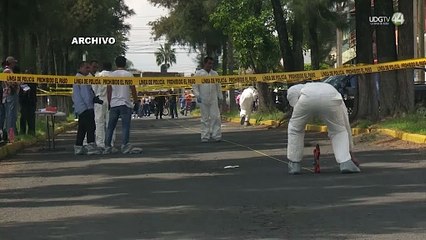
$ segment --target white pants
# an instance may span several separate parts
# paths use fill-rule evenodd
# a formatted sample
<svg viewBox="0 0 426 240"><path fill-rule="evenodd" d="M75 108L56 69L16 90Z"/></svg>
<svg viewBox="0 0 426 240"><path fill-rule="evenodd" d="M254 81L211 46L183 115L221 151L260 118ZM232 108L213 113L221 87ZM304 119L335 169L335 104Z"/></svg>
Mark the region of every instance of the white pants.
<svg viewBox="0 0 426 240"><path fill-rule="evenodd" d="M305 95L301 95L295 107L288 126L288 139L287 158L291 161L296 162L300 162L303 157L305 128L307 121L313 116L319 116L326 124L328 128L328 135L332 142L332 146L337 163L341 163L351 159L350 152L353 146L352 136L348 118L347 109L342 100L333 100L328 96L316 96L310 97Z"/></svg>
<svg viewBox="0 0 426 240"><path fill-rule="evenodd" d="M108 125L109 119L109 112L107 104L107 101L104 101L104 104L96 104L96 102L94 106L95 116L95 122L96 126L95 137L96 145L103 148L105 147L106 129ZM111 146L115 145L113 143L115 139L115 130L113 135L112 142Z"/></svg>
<svg viewBox="0 0 426 240"><path fill-rule="evenodd" d="M207 140L211 138L215 140L220 140L222 136L221 131L221 121L219 108L217 102L214 102L210 103L200 103L201 117L201 139L203 140Z"/></svg>
<svg viewBox="0 0 426 240"><path fill-rule="evenodd" d="M240 117L245 117L245 121L247 122L249 121L253 106L253 99L251 98L245 98L244 100L240 102Z"/></svg>

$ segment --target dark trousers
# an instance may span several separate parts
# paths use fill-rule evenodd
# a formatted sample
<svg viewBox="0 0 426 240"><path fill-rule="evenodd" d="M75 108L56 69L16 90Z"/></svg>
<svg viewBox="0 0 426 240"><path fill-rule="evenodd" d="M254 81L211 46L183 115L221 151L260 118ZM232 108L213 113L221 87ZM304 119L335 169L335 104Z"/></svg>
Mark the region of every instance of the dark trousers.
<svg viewBox="0 0 426 240"><path fill-rule="evenodd" d="M20 122L20 133L23 134L27 134L27 125L28 127L28 134L31 135L35 135L35 115L36 107L35 105L25 104L21 104L21 108L20 111L21 115Z"/></svg>
<svg viewBox="0 0 426 240"><path fill-rule="evenodd" d="M95 132L96 128L95 121L94 109L89 109L78 115L80 116L79 117L78 122L78 127L76 141L75 145L80 146L84 145L83 144L84 139L87 133L87 143L94 143L95 141Z"/></svg>
<svg viewBox="0 0 426 240"><path fill-rule="evenodd" d="M156 104L156 110L155 115L157 119L158 117L159 115L161 119L163 115L164 105L165 104L160 103L158 104Z"/></svg>
<svg viewBox="0 0 426 240"><path fill-rule="evenodd" d="M170 112L171 118L178 117L177 104L175 103L170 103Z"/></svg>
<svg viewBox="0 0 426 240"><path fill-rule="evenodd" d="M2 132L3 140L7 140L7 132L5 126L5 122L6 114L5 107L3 103L0 103L0 128ZM0 87L1 89L1 85ZM0 140L1 142L1 138Z"/></svg>

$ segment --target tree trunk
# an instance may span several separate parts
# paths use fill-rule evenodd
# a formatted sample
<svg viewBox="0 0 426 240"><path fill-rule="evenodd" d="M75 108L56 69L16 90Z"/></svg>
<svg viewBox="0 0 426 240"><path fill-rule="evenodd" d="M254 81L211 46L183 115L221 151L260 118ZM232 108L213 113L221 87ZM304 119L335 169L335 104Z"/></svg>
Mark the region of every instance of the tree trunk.
<svg viewBox="0 0 426 240"><path fill-rule="evenodd" d="M317 22L318 20L315 15L314 15L311 11L308 23L309 40L309 44L311 51L311 65L313 70L318 70L320 66L318 38L317 27Z"/></svg>
<svg viewBox="0 0 426 240"><path fill-rule="evenodd" d="M413 18L413 0L399 0L399 11L403 13L405 17L405 23L398 27L398 43L398 60L402 60L414 58L414 41ZM399 99L398 101L400 110L405 113L406 112L412 112L414 109L414 84L413 86L414 73L412 69L407 69L398 71L398 93Z"/></svg>
<svg viewBox="0 0 426 240"><path fill-rule="evenodd" d="M293 46L294 66L294 71L302 71L304 70L304 66L303 45L303 26L301 22L300 16L295 16L295 19L294 19L292 31L293 35Z"/></svg>
<svg viewBox="0 0 426 240"><path fill-rule="evenodd" d="M281 55L283 59L284 70L287 71L293 71L294 69L294 61L288 35L287 26L280 0L271 0L272 5L273 9L275 24L278 35L280 47Z"/></svg>
<svg viewBox="0 0 426 240"><path fill-rule="evenodd" d="M10 30L9 37L10 35L9 43L10 55L13 55L15 59L22 60L20 52L21 47L21 40L24 40L22 32L20 37L20 34L16 28L11 28ZM22 64L19 65L22 66ZM22 68L21 70L23 70Z"/></svg>
<svg viewBox="0 0 426 240"><path fill-rule="evenodd" d="M228 74L227 69L228 71L228 45L226 39L224 42L223 40L223 44L222 59L222 72L223 70L222 74L224 75L226 75Z"/></svg>
<svg viewBox="0 0 426 240"><path fill-rule="evenodd" d="M369 14L371 10L370 0L355 0L356 16L356 37L357 43L356 47L357 63L373 64L372 45L372 30L369 21ZM375 95L376 91L374 82L371 75L367 74L365 75L360 75L358 78L358 114L357 118L369 119L375 121L378 119L378 101Z"/></svg>
<svg viewBox="0 0 426 240"><path fill-rule="evenodd" d="M266 83L261 82L257 82L256 85L259 95L258 94L259 102L259 112L268 113L266 112L271 112L271 111L273 108L272 100L272 96L270 91L269 89L269 85Z"/></svg>
<svg viewBox="0 0 426 240"><path fill-rule="evenodd" d="M65 47L65 51L63 53L63 67L64 75L66 75L70 74L69 67L69 52L68 47Z"/></svg>
<svg viewBox="0 0 426 240"><path fill-rule="evenodd" d="M8 6L9 0L4 0L2 6L2 12L1 10L2 18L2 24L1 22L2 30L2 49L4 58L6 58L9 54L9 24L10 22L8 18L8 12L9 8Z"/></svg>
<svg viewBox="0 0 426 240"><path fill-rule="evenodd" d="M233 45L232 38L228 37L228 55L228 66L229 72L232 76L234 69L234 50Z"/></svg>
<svg viewBox="0 0 426 240"><path fill-rule="evenodd" d="M380 72L380 117L393 116L399 112L398 105L397 89L398 87L396 71L389 71L385 72ZM378 62L383 63L397 60L396 58L395 26L390 22L389 25L380 25L376 27L377 47ZM393 0L383 0L379 1L376 1L375 10L375 15L380 16L392 16L393 12Z"/></svg>
<svg viewBox="0 0 426 240"><path fill-rule="evenodd" d="M52 52L52 53L54 68L54 74L57 75L58 75L58 64L57 60L56 53L53 48L51 52Z"/></svg>
<svg viewBox="0 0 426 240"><path fill-rule="evenodd" d="M38 34L39 33L33 33L32 36L32 43L34 47L36 59L36 66L35 73L37 74L41 74L42 72L42 60L40 42L40 38Z"/></svg>

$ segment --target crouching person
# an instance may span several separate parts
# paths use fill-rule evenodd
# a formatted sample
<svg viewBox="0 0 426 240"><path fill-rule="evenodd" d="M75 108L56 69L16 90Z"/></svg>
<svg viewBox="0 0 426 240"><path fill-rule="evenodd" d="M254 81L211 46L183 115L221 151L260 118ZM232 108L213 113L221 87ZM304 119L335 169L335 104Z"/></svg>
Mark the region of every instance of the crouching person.
<svg viewBox="0 0 426 240"><path fill-rule="evenodd" d="M256 89L252 86L250 86L244 90L240 96L239 100L240 112L240 119L241 117L240 124L242 125L249 126L250 124L249 122L251 113L252 113L254 103L256 100L258 93Z"/></svg>
<svg viewBox="0 0 426 240"><path fill-rule="evenodd" d="M299 174L301 169L300 163L303 157L304 142L305 126L308 120L313 116L318 116L325 122L328 128L328 135L332 142L333 151L337 162L340 166L341 173L356 173L361 172L353 158L351 152L353 144L351 129L349 122L347 110L340 93L330 84L317 82L317 83L298 84L289 88L287 94L287 98L290 104L294 109L288 127L288 138L287 157L289 161L289 174Z"/></svg>

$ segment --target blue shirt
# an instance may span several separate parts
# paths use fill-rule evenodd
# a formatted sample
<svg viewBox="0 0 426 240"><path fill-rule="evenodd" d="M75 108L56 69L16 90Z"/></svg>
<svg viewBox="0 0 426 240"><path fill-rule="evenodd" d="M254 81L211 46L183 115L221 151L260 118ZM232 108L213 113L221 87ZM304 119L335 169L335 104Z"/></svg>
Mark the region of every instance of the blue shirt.
<svg viewBox="0 0 426 240"><path fill-rule="evenodd" d="M74 111L78 114L80 114L89 109L94 109L94 105L93 98L95 97L91 85L80 85L76 84L74 85L73 86L73 93L72 98L74 105ZM78 72L76 76L84 76L79 73Z"/></svg>

